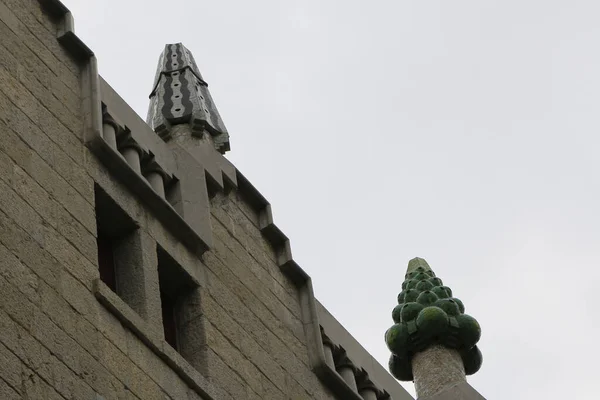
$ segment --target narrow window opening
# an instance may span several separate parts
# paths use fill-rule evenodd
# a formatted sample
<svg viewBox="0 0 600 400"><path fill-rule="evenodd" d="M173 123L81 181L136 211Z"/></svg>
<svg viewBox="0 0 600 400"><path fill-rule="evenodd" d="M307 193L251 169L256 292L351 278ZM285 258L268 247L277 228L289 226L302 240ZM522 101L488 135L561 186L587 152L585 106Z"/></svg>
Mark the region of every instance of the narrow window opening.
<svg viewBox="0 0 600 400"><path fill-rule="evenodd" d="M206 345L204 325L204 318L201 307L201 289L196 282L182 266L161 247L157 246L159 280L164 336L167 343L177 351L193 366L201 372L205 366L205 357Z"/></svg>
<svg viewBox="0 0 600 400"><path fill-rule="evenodd" d="M139 284L143 276L143 251L140 244L138 226L132 218L124 211L118 205L103 189L95 185L95 200L97 232L98 267L101 281L105 284L137 312L144 317L145 311L144 303L145 298L138 288L144 286Z"/></svg>

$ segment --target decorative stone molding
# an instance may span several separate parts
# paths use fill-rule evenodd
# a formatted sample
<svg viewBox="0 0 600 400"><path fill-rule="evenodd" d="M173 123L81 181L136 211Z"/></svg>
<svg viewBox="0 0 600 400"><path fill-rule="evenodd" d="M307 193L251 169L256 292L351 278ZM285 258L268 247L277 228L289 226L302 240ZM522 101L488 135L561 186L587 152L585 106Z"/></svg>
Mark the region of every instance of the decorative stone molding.
<svg viewBox="0 0 600 400"><path fill-rule="evenodd" d="M363 368L357 367L344 348L334 343L321 326L320 329L322 342L324 348L333 348L333 358L334 364L331 372L336 373L345 387L343 393L339 391L343 399L349 398L367 400L384 400L390 398L389 394L384 390L378 387L371 379L367 371ZM330 367L329 362L326 366ZM338 380L337 384L341 384ZM331 386L336 388L336 385Z"/></svg>
<svg viewBox="0 0 600 400"><path fill-rule="evenodd" d="M178 376L204 399L213 400L217 400L229 398L223 391L212 384L195 369L175 350L149 327L147 323L116 294L102 282L98 279L94 281L93 290L95 296L101 304L107 308L119 321L131 331L160 358L176 372Z"/></svg>

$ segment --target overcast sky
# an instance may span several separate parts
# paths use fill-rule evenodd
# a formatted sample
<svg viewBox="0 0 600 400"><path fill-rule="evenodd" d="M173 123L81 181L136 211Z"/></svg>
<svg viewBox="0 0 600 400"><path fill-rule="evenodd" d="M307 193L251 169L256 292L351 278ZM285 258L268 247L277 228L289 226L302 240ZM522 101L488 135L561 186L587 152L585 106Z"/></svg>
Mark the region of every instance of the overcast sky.
<svg viewBox="0 0 600 400"><path fill-rule="evenodd" d="M349 331L385 366L389 355L383 340L409 258L423 256L482 326L483 368L468 381L488 399L597 399L600 322L600 301L593 294L600 280L600 26L598 1L568 0L451 1L353 0L216 0L62 0L74 14L78 34L97 53L101 74L144 119L159 54L166 43L183 42L193 53L231 136L232 151L226 155L272 203L276 223L291 239L295 259L313 278L316 295ZM403 385L414 394L411 382Z"/></svg>

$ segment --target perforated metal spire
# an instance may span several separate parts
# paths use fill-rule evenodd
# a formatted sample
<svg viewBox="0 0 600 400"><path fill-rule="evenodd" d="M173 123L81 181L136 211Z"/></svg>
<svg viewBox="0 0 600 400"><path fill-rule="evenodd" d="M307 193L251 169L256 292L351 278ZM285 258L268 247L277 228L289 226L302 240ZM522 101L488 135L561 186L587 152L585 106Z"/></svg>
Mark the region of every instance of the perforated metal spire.
<svg viewBox="0 0 600 400"><path fill-rule="evenodd" d="M159 136L166 140L170 139L172 127L181 124L190 124L192 135L201 137L206 131L211 135L216 149L222 153L230 149L229 136L203 78L190 51L180 43L166 45L164 50L160 57L157 70L154 87L150 96L150 103L147 122Z"/></svg>

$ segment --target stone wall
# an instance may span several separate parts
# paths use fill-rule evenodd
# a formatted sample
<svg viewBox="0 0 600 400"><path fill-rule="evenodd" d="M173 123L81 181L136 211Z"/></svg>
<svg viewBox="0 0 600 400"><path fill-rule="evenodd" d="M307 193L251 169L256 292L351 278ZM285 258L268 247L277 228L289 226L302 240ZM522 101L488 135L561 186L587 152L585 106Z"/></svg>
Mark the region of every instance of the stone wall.
<svg viewBox="0 0 600 400"><path fill-rule="evenodd" d="M221 364L231 373L213 376L235 390L234 398L243 398L242 394L249 393L249 398L266 399L298 398L333 399L310 369L297 290L279 270L274 250L260 234L257 213L251 210L237 192L230 192L229 195L219 194L211 202L214 251L209 251L204 258L208 268L207 281L207 291L204 303L207 322L207 338L210 349L209 359L209 370L217 371L216 365ZM238 375L234 378L232 383L230 377Z"/></svg>
<svg viewBox="0 0 600 400"><path fill-rule="evenodd" d="M75 37L69 26L70 14L58 0L0 0L0 399L140 399L346 399L334 368L321 373L322 344L314 341L319 330L316 305L308 277L291 259L287 238L272 224L269 206L260 195L242 188L240 175L219 153L213 167L183 154L171 155L169 148L107 86L103 86L103 107L116 114L112 129L118 130L119 152L134 142L142 161L140 173L131 169L116 149L90 144L88 124L102 107L90 99L102 90L88 88L93 76L93 54ZM99 277L98 232L128 229L121 284L113 291ZM168 344L163 327L164 291L182 293L177 303L178 351ZM158 196L142 175L149 166L169 184L163 197ZM389 391L397 400L410 399L398 386ZM170 190L179 193L177 202L170 201ZM390 397L382 390L377 399ZM327 376L339 383L329 385Z"/></svg>

